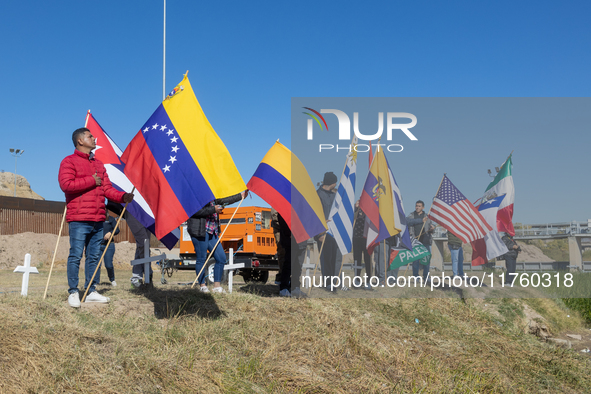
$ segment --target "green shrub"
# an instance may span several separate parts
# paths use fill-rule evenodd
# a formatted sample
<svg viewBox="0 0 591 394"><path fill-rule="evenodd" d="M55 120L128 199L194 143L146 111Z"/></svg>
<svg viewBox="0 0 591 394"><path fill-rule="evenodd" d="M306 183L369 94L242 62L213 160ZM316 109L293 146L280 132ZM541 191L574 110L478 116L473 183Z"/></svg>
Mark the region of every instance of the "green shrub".
<svg viewBox="0 0 591 394"><path fill-rule="evenodd" d="M580 313L587 323L591 324L591 298L567 298L562 300L565 305L571 309L578 311Z"/></svg>

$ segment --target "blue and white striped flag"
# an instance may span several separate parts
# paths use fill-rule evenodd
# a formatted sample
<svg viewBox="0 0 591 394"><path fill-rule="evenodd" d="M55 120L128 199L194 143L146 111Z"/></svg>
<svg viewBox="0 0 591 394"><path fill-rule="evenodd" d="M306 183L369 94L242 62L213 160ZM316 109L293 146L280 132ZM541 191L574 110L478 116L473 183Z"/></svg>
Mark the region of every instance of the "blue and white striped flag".
<svg viewBox="0 0 591 394"><path fill-rule="evenodd" d="M340 252L344 255L351 252L352 246L352 241L354 217L355 187L357 160L357 153L356 149L357 141L356 135L351 145L351 149L347 156L345 166L329 216L328 221L328 231L335 239L339 248Z"/></svg>

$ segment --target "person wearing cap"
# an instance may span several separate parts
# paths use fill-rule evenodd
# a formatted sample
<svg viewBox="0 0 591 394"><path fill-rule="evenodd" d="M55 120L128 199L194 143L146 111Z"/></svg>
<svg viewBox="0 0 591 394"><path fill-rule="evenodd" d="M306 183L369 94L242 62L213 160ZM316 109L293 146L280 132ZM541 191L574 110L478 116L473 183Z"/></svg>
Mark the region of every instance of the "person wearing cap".
<svg viewBox="0 0 591 394"><path fill-rule="evenodd" d="M326 232L315 237L317 242L318 250L323 250L320 257L321 269L323 277L338 275L338 268L336 264L338 247L335 239L329 234ZM337 182L337 176L332 172L325 172L322 184L317 190L317 193L320 199L325 217L327 221L334 201L336 196L335 189Z"/></svg>

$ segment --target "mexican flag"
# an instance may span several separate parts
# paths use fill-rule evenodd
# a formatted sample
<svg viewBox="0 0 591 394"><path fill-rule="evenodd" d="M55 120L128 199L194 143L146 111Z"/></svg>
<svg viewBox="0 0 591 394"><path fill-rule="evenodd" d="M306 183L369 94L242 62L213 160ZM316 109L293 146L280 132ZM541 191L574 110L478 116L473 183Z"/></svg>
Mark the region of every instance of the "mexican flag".
<svg viewBox="0 0 591 394"><path fill-rule="evenodd" d="M515 232L512 221L514 201L514 187L512 175L512 155L510 155L505 162L494 179L488 186L482 199L480 200L478 205L482 204L499 196L506 195L499 206L496 219L497 229L500 232L504 232L508 233L512 236L514 236Z"/></svg>

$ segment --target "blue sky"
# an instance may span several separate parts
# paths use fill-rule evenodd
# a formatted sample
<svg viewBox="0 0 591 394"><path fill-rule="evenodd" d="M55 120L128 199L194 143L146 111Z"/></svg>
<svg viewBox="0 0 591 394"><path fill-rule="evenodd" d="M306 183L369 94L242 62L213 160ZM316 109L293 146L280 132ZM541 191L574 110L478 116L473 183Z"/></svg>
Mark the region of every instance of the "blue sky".
<svg viewBox="0 0 591 394"><path fill-rule="evenodd" d="M588 2L525 1L519 2L426 1L418 2L399 1L241 2L206 2L169 0L167 10L167 93L179 82L187 69L194 91L211 123L226 144L246 183L275 139L290 145L291 97L589 97L591 29L588 22L591 6ZM162 1L25 1L4 3L0 19L2 137L0 147L0 168L13 173L14 161L8 148L26 149L18 163L18 173L27 177L34 191L49 200L65 200L56 180L60 161L72 152L71 131L82 126L88 109L123 150L162 100ZM564 114L566 125L555 130L536 127L539 118L508 128L501 112L496 125L484 125L470 133L454 131L453 125L445 125L446 139L435 140L426 135L411 149L391 157L408 211L420 197L429 205L444 171L471 201L479 197L490 180L485 170L500 165L514 149L515 221L529 223L591 219L589 169L591 140L586 112L575 123L567 123L579 114ZM248 203L261 204L255 197ZM361 184L366 174L359 174Z"/></svg>

